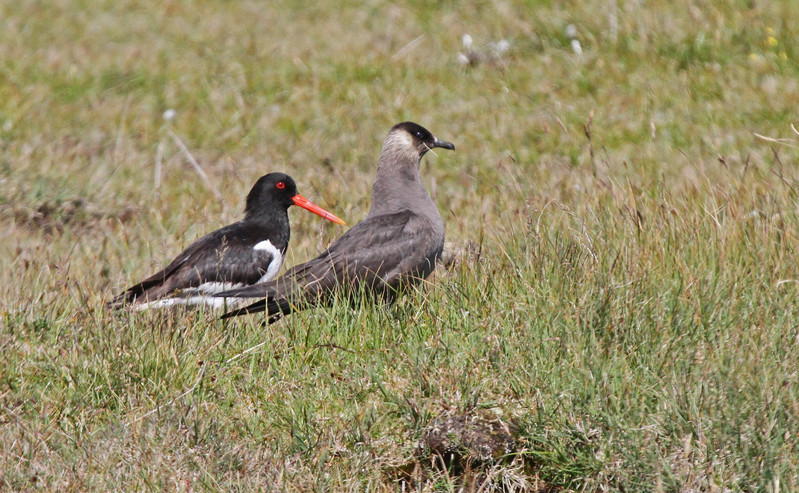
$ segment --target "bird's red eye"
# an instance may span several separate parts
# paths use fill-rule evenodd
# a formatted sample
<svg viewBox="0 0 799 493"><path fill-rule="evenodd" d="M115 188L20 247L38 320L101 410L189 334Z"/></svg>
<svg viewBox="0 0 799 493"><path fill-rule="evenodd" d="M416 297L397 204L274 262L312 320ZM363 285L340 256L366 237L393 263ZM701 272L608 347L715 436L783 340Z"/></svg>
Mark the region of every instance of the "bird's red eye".
<svg viewBox="0 0 799 493"><path fill-rule="evenodd" d="M283 181L278 181L276 185L276 188L280 189L284 189L286 185L285 184Z"/></svg>

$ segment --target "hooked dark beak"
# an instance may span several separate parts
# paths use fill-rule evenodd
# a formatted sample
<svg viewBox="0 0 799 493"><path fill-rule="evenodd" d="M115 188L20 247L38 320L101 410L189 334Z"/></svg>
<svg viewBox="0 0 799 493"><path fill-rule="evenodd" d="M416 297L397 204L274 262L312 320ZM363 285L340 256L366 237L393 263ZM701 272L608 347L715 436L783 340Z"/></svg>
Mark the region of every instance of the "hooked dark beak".
<svg viewBox="0 0 799 493"><path fill-rule="evenodd" d="M445 141L440 140L436 138L431 147L435 148L436 147L437 147L450 150L455 150L455 146L452 143Z"/></svg>
<svg viewBox="0 0 799 493"><path fill-rule="evenodd" d="M333 214L323 209L302 196L298 194L291 198L294 204L318 215L328 220L342 225L346 225L345 222Z"/></svg>

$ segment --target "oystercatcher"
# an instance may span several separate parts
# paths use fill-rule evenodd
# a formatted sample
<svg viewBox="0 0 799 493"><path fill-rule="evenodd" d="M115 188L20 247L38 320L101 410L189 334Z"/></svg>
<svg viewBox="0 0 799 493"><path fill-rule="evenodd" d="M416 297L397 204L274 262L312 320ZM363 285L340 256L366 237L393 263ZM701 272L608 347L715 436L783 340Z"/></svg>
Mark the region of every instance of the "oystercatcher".
<svg viewBox="0 0 799 493"><path fill-rule="evenodd" d="M244 218L198 239L176 257L167 267L118 295L108 305L115 308L128 305L138 309L155 308L174 305L191 305L204 304L215 307L224 305L225 300L208 296L215 293L273 279L281 267L290 237L290 229L287 211L292 204L302 207L326 219L344 225L344 221L298 194L295 182L289 175L282 173L271 173L259 178L247 196Z"/></svg>

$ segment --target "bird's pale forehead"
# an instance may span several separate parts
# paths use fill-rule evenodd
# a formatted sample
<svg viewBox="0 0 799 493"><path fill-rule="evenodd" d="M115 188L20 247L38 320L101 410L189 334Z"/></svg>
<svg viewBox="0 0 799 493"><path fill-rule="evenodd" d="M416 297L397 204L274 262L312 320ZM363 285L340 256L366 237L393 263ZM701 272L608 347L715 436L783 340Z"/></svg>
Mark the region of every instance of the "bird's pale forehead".
<svg viewBox="0 0 799 493"><path fill-rule="evenodd" d="M386 146L391 146L392 147L396 146L401 147L413 147L414 143L413 136L408 132L404 130L394 131L389 134L387 139Z"/></svg>

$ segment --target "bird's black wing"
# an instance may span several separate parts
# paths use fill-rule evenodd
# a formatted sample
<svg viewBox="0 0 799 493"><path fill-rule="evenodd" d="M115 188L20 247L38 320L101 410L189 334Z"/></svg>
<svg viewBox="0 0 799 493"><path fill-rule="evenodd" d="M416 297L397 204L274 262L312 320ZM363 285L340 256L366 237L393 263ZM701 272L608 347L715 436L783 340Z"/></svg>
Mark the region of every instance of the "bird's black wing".
<svg viewBox="0 0 799 493"><path fill-rule="evenodd" d="M239 222L222 228L200 238L179 254L167 267L121 293L108 304L114 308L141 298L151 301L165 296L178 290L195 288L205 283L212 282L226 283L235 282L249 284L257 282L263 275L274 258L273 253L265 250L254 250L252 238L260 232L253 225ZM285 245L276 240L281 255L285 250Z"/></svg>
<svg viewBox="0 0 799 493"><path fill-rule="evenodd" d="M443 235L438 238L432 224L423 217L407 210L396 213L368 218L351 229L313 260L293 267L282 276L274 281L223 292L216 296L241 298L252 297L265 297L265 299L243 308L226 313L223 318L267 310L270 315L276 313L288 313L298 308L322 303L329 299L332 292L339 289L351 292L364 289L377 294L385 294L405 280L426 277L432 270L443 246Z"/></svg>

